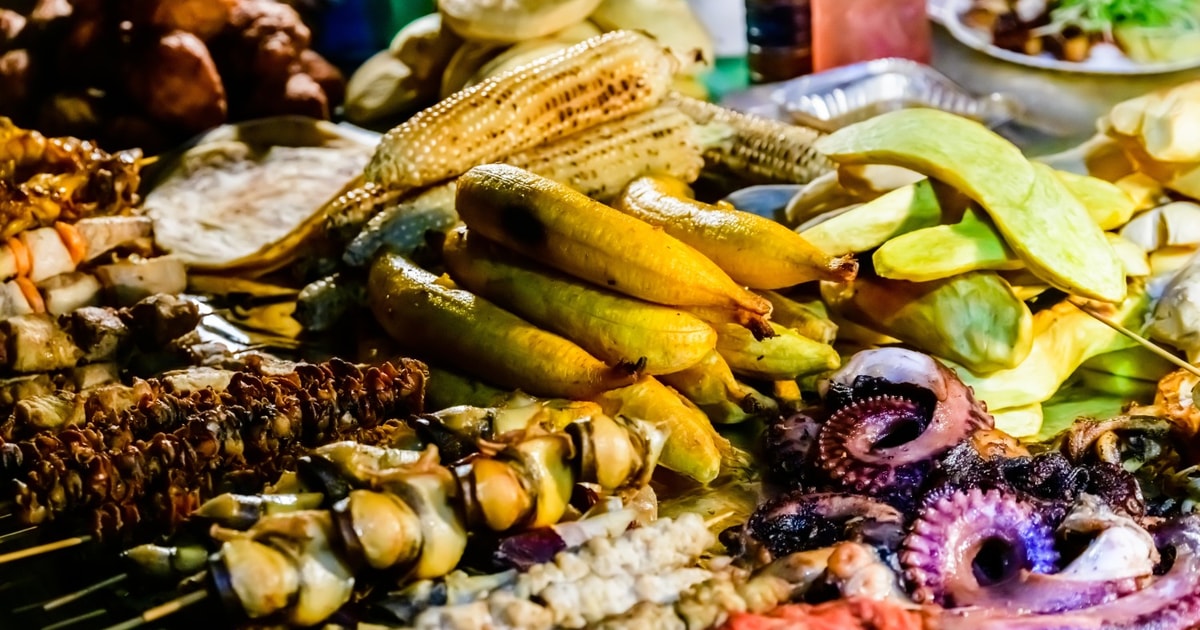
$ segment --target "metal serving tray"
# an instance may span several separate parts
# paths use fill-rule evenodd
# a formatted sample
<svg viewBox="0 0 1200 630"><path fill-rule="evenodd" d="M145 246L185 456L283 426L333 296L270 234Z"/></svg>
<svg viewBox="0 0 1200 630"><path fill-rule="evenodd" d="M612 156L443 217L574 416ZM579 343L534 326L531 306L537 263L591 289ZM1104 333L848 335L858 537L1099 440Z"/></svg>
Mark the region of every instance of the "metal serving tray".
<svg viewBox="0 0 1200 630"><path fill-rule="evenodd" d="M971 94L931 67L907 59L887 58L860 63L777 83L765 84L727 95L721 100L724 106L828 131L893 110L912 107L931 107L975 119L995 129L1013 120L1020 114L1020 104L1002 93L979 96Z"/></svg>

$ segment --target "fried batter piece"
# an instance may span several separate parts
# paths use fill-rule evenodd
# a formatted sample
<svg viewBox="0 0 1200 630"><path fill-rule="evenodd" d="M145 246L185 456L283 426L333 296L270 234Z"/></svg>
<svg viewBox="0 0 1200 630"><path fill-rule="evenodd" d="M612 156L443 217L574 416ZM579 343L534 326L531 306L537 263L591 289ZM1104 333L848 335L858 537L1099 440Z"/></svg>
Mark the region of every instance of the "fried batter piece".
<svg viewBox="0 0 1200 630"><path fill-rule="evenodd" d="M177 30L158 38L140 60L140 67L128 73L126 81L130 93L154 118L194 132L201 131L225 123L228 109L225 88L209 51L200 38L189 32Z"/></svg>
<svg viewBox="0 0 1200 630"><path fill-rule="evenodd" d="M6 118L0 117L0 239L7 239L27 229L51 225L56 221L73 222L83 217L126 213L137 203L137 191L140 181L140 151L132 150L109 154L90 142L74 138L48 138L38 132L19 128Z"/></svg>
<svg viewBox="0 0 1200 630"><path fill-rule="evenodd" d="M206 41L220 33L229 22L234 8L239 4L238 0L142 0L139 7L140 15L144 17L150 25L164 32L178 30L191 33Z"/></svg>

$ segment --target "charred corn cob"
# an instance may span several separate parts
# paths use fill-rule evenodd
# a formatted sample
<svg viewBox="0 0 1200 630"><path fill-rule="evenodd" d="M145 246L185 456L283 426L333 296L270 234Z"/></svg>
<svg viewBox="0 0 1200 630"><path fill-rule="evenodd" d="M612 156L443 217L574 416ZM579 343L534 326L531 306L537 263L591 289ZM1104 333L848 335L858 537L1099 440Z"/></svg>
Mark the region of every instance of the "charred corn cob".
<svg viewBox="0 0 1200 630"><path fill-rule="evenodd" d="M743 184L803 184L834 168L828 159L813 149L813 144L822 134L816 130L734 111L703 101L673 93L668 101L704 128L701 143L707 167L713 171L734 177Z"/></svg>
<svg viewBox="0 0 1200 630"><path fill-rule="evenodd" d="M493 161L507 155L637 111L651 108L667 96L676 61L657 43L645 35L628 31L615 31L585 41L562 52L489 79L458 93L419 113L386 134L365 171L366 180L393 188L412 188L426 186L463 173L472 166Z"/></svg>
<svg viewBox="0 0 1200 630"><path fill-rule="evenodd" d="M573 276L618 292L666 306L705 307L726 313L726 320L757 328L770 311L770 302L738 285L713 262L679 240L650 225L611 208L553 181L509 165L491 164L473 168L459 179L457 207L462 219L473 231Z"/></svg>
<svg viewBox="0 0 1200 630"><path fill-rule="evenodd" d="M697 178L704 162L694 138L695 126L688 117L674 108L657 107L581 131L559 140L516 153L500 160L562 183L590 197L603 201L611 198L633 179L649 173L662 173L690 183ZM454 184L453 180L396 203L391 203L392 195L373 183L352 199L363 203L346 203L347 215L330 219L346 232L367 223L347 247L343 260L350 265L365 265L384 243L398 252L405 252L420 244L427 230L445 231L457 221L454 205ZM371 218L367 204L372 199L378 200L377 213Z"/></svg>

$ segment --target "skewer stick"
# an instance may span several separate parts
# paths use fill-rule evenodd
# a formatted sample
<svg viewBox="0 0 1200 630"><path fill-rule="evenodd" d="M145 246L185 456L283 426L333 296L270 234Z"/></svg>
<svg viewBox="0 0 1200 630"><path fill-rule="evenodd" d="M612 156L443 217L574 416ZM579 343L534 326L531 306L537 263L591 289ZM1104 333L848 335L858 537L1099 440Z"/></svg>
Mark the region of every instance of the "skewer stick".
<svg viewBox="0 0 1200 630"><path fill-rule="evenodd" d="M15 609L13 613L23 613L34 609L48 612L66 605L97 591L120 582L128 578L128 574L122 573L78 590L44 602L25 606Z"/></svg>
<svg viewBox="0 0 1200 630"><path fill-rule="evenodd" d="M109 627L104 630L132 630L146 624L151 623L175 613L184 608L204 600L208 594L204 589L188 593L168 602L145 611L138 617Z"/></svg>
<svg viewBox="0 0 1200 630"><path fill-rule="evenodd" d="M0 565L45 553L77 546L91 541L93 536L87 535L69 538L0 555Z"/></svg>
<svg viewBox="0 0 1200 630"><path fill-rule="evenodd" d="M37 526L31 526L5 534L0 535L0 544L4 543L29 533L35 532L38 528Z"/></svg>
<svg viewBox="0 0 1200 630"><path fill-rule="evenodd" d="M1085 313L1131 339L1146 349L1167 361L1187 371L1200 378L1200 369L1182 359L1153 342L1106 316L1096 311L1090 306L1075 299L1069 299L1071 304Z"/></svg>
<svg viewBox="0 0 1200 630"><path fill-rule="evenodd" d="M46 626L41 630L59 630L79 623L103 616L108 612L102 608L101 609L93 610L83 614Z"/></svg>

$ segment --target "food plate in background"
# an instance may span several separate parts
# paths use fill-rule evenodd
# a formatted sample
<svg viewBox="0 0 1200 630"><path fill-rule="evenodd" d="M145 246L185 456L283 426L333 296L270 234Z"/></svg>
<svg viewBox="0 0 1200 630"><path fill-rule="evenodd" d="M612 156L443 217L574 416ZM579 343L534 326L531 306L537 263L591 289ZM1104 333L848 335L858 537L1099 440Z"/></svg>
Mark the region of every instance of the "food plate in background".
<svg viewBox="0 0 1200 630"><path fill-rule="evenodd" d="M726 96L720 104L731 108L828 131L893 110L912 107L931 107L974 119L994 128L1013 120L1020 113L1020 105L1004 94L973 95L931 67L907 59L889 58L860 63L781 82L761 85Z"/></svg>
<svg viewBox="0 0 1200 630"><path fill-rule="evenodd" d="M952 37L961 43L992 57L1024 66L1059 72L1101 75L1147 75L1162 74L1200 68L1200 57L1160 63L1141 63L1122 57L1111 61L1090 59L1084 62L1073 62L1057 59L1047 54L1035 56L1018 53L993 45L989 36L964 24L960 16L971 6L972 0L929 0L928 7L930 18L945 27Z"/></svg>

